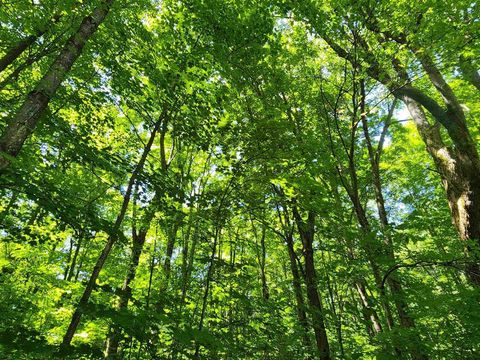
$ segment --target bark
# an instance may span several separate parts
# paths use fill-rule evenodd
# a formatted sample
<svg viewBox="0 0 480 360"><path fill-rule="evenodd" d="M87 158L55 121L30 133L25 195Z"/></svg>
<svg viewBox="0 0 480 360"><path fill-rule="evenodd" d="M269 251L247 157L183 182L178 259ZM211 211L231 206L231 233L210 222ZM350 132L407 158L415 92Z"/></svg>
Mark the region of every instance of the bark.
<svg viewBox="0 0 480 360"><path fill-rule="evenodd" d="M278 206L277 208L277 212L280 223L283 229L283 233L279 233L284 240L288 251L290 269L292 276L292 283L296 301L296 307L299 323L303 330L303 336L302 338L304 347L309 351L311 348L311 343L309 335L309 325L305 309L306 309L301 282L301 276L299 268L300 264L297 263L298 258L294 248L293 225L290 219L289 212L285 204L282 204L283 210L283 216ZM283 190L281 188L273 187L274 191L280 196L284 196ZM307 354L306 359L311 360L311 356Z"/></svg>
<svg viewBox="0 0 480 360"><path fill-rule="evenodd" d="M56 24L60 20L61 16L60 14L55 14L46 24L33 35L31 35L13 45L0 60L0 73L2 72L24 53L25 49L26 50L32 45L47 32L50 27ZM75 7L79 4L75 4L74 7Z"/></svg>
<svg viewBox="0 0 480 360"><path fill-rule="evenodd" d="M192 239L191 248L186 250L185 253L186 257L188 255L185 266L182 284L181 306L185 305L185 301L190 282L190 279L193 267L195 253L198 240L198 223L197 221L193 234Z"/></svg>
<svg viewBox="0 0 480 360"><path fill-rule="evenodd" d="M16 60L24 51L36 41L39 37L43 35L44 31L40 31L37 35L31 35L24 39L20 41L9 49L5 55L0 59L0 73L2 72Z"/></svg>
<svg viewBox="0 0 480 360"><path fill-rule="evenodd" d="M261 272L262 290L262 294L264 299L267 300L269 299L269 289L266 277L265 267L266 259L266 252L265 243L266 229L264 226L262 229L261 241L260 239L261 244L261 248L260 267Z"/></svg>
<svg viewBox="0 0 480 360"><path fill-rule="evenodd" d="M113 246L118 239L121 228L130 200L132 194L133 186L138 176L142 171L148 155L150 151L161 123L166 113L166 109L164 109L151 134L148 142L145 147L141 157L130 177L120 211L110 233L106 243L100 255L97 260L92 272L90 278L74 313L68 328L62 342L62 347L67 347L69 346L80 321L84 309L87 305L96 283L96 281L104 265Z"/></svg>
<svg viewBox="0 0 480 360"><path fill-rule="evenodd" d="M377 210L383 234L385 252L390 266L395 263L395 257L392 240L389 234L389 224L387 212L385 206L385 201L383 196L379 165L380 165L380 155L382 151L384 137L381 137L377 150L374 150L369 133L367 118L367 111L365 101L366 98L364 81L361 82L361 120L369 157L372 174L372 181L375 197ZM403 290L400 281L395 277L390 277L388 283L390 290L394 296L394 301L397 313L402 327L411 328L415 327L414 319L409 316L408 311L408 306L404 298ZM386 122L385 127L389 127L388 126L393 114L395 102L390 109Z"/></svg>
<svg viewBox="0 0 480 360"><path fill-rule="evenodd" d="M307 316L305 310L306 308L301 285L301 278L300 274L296 260L296 254L294 249L293 240L291 233L286 235L285 239L289 256L289 260L292 277L292 281L296 302L297 316L300 324L303 329L304 333L303 340L304 346L309 350L311 345L309 336Z"/></svg>
<svg viewBox="0 0 480 360"><path fill-rule="evenodd" d="M459 61L459 66L463 76L466 81L473 85L476 89L480 91L480 75L478 71L474 65L467 59L463 57L461 57Z"/></svg>
<svg viewBox="0 0 480 360"><path fill-rule="evenodd" d="M420 62L432 85L442 97L445 108L419 90L411 87L411 81L405 71L395 66L398 76L406 85L404 90L393 92L397 97L408 97L408 101L417 103L409 107L423 106L447 131L448 135L454 144L453 148L446 147L439 132L429 130L425 125L418 129L434 161L442 179L442 183L446 193L453 221L461 240L464 242L467 261L466 272L467 278L473 286L480 286L480 161L477 146L469 131L463 109L458 99L430 56L405 40L403 44L408 45ZM423 123L427 121L424 113L415 108L411 112L412 117L417 116L415 123ZM470 68L470 81L475 86L475 80L478 80L478 72L467 65L467 74Z"/></svg>
<svg viewBox="0 0 480 360"><path fill-rule="evenodd" d="M467 261L466 274L470 283L475 286L480 286L480 257L479 253L480 241L480 166L477 152L474 145L470 144L471 138L467 131L465 135L465 142L459 146L450 147L445 144L442 138L437 124L430 125L422 108L415 100L407 95L400 96L406 105L426 146L427 150L433 159L442 181L448 201L453 223L459 235L460 239L464 241Z"/></svg>
<svg viewBox="0 0 480 360"><path fill-rule="evenodd" d="M417 55L432 84L441 95L444 101L445 108L423 91L413 86L403 66L394 58L392 62L399 79L394 80L375 59L368 47L364 47L364 60L368 63L367 74L386 86L394 96L406 104L429 153L433 159L440 174L449 204L452 219L460 238L463 242L467 261L466 270L467 279L473 286L480 287L480 161L476 143L472 138L463 115L463 110L459 106L452 91L432 62ZM450 148L445 145L436 123L431 127L422 108L427 110L439 124L445 128L454 146ZM336 43L328 35L322 34L325 40L339 56L344 58L354 64L355 60L350 53Z"/></svg>
<svg viewBox="0 0 480 360"><path fill-rule="evenodd" d="M260 271L260 277L262 288L262 296L264 300L269 300L269 290L267 281L266 276L265 268L266 256L265 239L266 235L266 226L262 224L262 232L260 238L260 249L258 249L258 235L257 230L253 222L253 219L251 219L252 226L252 230L255 237L256 243L256 253Z"/></svg>
<svg viewBox="0 0 480 360"><path fill-rule="evenodd" d="M394 321L391 308L389 303L387 300L383 289L379 287L382 278L380 266L378 260L384 256L384 252L371 230L371 226L368 219L364 206L361 202L358 187L358 181L354 156L354 150L355 134L352 129L352 134L350 146L351 149L347 155L349 159L349 163L350 185L346 184L346 180L341 181L351 201L364 238L361 245L365 252L376 284L380 291L380 302L385 314L387 324L389 329L392 329L394 325ZM377 326L373 323L375 328ZM362 296L359 291L360 296Z"/></svg>
<svg viewBox="0 0 480 360"><path fill-rule="evenodd" d="M379 318L377 313L373 307L371 306L369 297L366 290L365 281L362 279L357 279L355 282L355 286L360 298L364 317L366 320L371 322L372 326L370 330L370 335L374 335L382 332L382 326Z"/></svg>
<svg viewBox="0 0 480 360"><path fill-rule="evenodd" d="M9 166L11 157L16 157L20 151L25 141L29 137L36 127L41 116L46 109L51 99L73 65L82 52L83 48L89 39L96 31L107 15L114 0L103 0L100 6L95 9L90 15L84 18L77 31L69 39L47 72L38 83L22 105L8 123L3 133L0 138L0 152L6 153L6 156L0 156L0 172Z"/></svg>
<svg viewBox="0 0 480 360"><path fill-rule="evenodd" d="M377 312L374 306L372 306L372 300L366 290L366 279L358 275L353 282L354 287L360 299L360 303L367 327L367 332L372 336L382 331L382 326ZM356 259L353 245L344 232L343 237L346 244L346 256L351 263L355 263ZM341 202L338 190L335 190L334 193L336 205L338 209L342 208ZM336 185L332 184L333 188L336 189Z"/></svg>
<svg viewBox="0 0 480 360"><path fill-rule="evenodd" d="M15 80L17 80L21 72L25 69L41 59L48 54L52 53L56 50L56 46L46 46L43 50L36 54L29 56L24 62L20 64L8 74L8 76L3 79L0 83L0 91L4 88L9 84L14 83Z"/></svg>
<svg viewBox="0 0 480 360"><path fill-rule="evenodd" d="M206 313L208 303L208 299L211 281L212 281L213 275L215 256L217 248L217 245L221 230L217 225L213 241L212 252L210 258L209 266L207 271L205 287L204 293L202 299L202 304L200 318L198 328L199 333L203 328L204 324L204 320ZM193 358L198 360L200 357L200 345L197 341L195 344L195 352Z"/></svg>
<svg viewBox="0 0 480 360"><path fill-rule="evenodd" d="M176 241L177 233L180 226L180 221L177 216L175 216L174 223L170 231L167 244L166 255L163 268L164 268L165 279L164 288L167 289L170 278L171 272L171 263L174 249Z"/></svg>
<svg viewBox="0 0 480 360"><path fill-rule="evenodd" d="M305 278L307 290L307 296L309 301L309 305L311 310L316 341L319 357L322 360L328 360L331 358L324 320L322 304L318 293L315 267L314 263L313 244L315 220L315 214L311 211L308 212L308 218L306 222L304 222L295 206L293 206L293 212L296 224L302 240L305 264Z"/></svg>
<svg viewBox="0 0 480 360"><path fill-rule="evenodd" d="M81 248L82 242L83 237L82 232L80 232L78 238L75 250L71 263L69 272L66 279L67 281L71 281L72 277L73 277L77 261L79 253Z"/></svg>
<svg viewBox="0 0 480 360"><path fill-rule="evenodd" d="M181 217L175 215L174 217L173 224L168 234L166 253L163 266L164 275L164 279L159 288L158 292L160 296L155 306L157 312L162 312L165 305L165 300L162 295L167 291L170 283L171 271L171 264L178 230L180 226Z"/></svg>
<svg viewBox="0 0 480 360"><path fill-rule="evenodd" d="M189 246L192 230L194 218L194 212L190 211L188 219L188 223L187 227L186 232L183 236L182 258L181 275L182 273L181 294L182 292L181 299L179 305L180 311L183 307L184 299L186 295L183 294L186 292L188 278L187 274L189 270ZM197 231L195 228L195 232Z"/></svg>
<svg viewBox="0 0 480 360"><path fill-rule="evenodd" d="M120 295L115 308L119 311L126 309L128 306L129 301L131 297L132 290L130 286L131 282L135 279L137 267L138 267L139 261L144 245L150 222L153 217L153 212L152 215L149 214L147 220L138 233L134 232L132 242L133 240L131 257L129 267L121 289ZM107 341L105 355L106 358L112 359L119 358L118 348L121 338L122 330L120 326L116 325L111 327Z"/></svg>
<svg viewBox="0 0 480 360"><path fill-rule="evenodd" d="M342 323L342 318L341 299L339 299L339 295L337 290L333 288L331 280L327 270L325 274L328 292L329 294L331 311L333 313L336 325L337 338L340 350L340 354L342 358L345 358L344 344L343 340ZM338 300L339 306L337 310L336 303ZM322 260L325 261L323 252L322 254Z"/></svg>

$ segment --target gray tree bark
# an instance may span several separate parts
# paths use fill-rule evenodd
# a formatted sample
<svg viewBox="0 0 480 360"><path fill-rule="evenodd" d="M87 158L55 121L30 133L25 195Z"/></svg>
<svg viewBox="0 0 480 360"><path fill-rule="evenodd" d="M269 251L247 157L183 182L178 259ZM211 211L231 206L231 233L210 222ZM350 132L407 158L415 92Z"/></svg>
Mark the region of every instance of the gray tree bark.
<svg viewBox="0 0 480 360"><path fill-rule="evenodd" d="M7 126L0 138L0 171L4 170L9 166L11 158L17 156L26 140L32 133L35 129L41 116L46 109L51 99L54 95L62 82L81 53L88 40L96 31L107 15L112 5L113 0L103 0L100 6L93 11L90 15L84 18L77 31L69 39L47 72L37 84L13 117L8 121Z"/></svg>

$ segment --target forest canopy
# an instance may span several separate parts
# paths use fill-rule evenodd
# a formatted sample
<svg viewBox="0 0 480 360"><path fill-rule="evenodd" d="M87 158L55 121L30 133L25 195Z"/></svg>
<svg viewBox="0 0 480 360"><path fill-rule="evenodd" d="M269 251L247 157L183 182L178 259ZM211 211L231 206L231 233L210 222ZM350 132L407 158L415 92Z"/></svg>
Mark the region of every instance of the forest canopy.
<svg viewBox="0 0 480 360"><path fill-rule="evenodd" d="M470 360L480 359L480 3L472 0L17 0L0 2L0 359L355 359Z"/></svg>

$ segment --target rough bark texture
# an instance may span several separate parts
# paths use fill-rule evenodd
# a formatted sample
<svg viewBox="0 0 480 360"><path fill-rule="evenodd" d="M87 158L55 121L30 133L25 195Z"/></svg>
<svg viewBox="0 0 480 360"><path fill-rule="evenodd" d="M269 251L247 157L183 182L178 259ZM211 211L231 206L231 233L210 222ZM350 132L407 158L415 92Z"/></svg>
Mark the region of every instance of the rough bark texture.
<svg viewBox="0 0 480 360"><path fill-rule="evenodd" d="M403 65L396 59L392 58L392 64L398 75L398 79L393 79L385 69L378 63L368 47L363 44L364 59L368 64L366 70L367 74L387 87L394 96L406 104L428 151L435 163L448 199L452 219L460 238L464 242L467 261L466 274L470 283L475 286L480 286L480 161L476 143L473 140L468 129L463 111L453 92L431 60L416 54L433 86L443 98L444 106L441 106L438 102L423 91L413 86ZM325 40L337 54L354 64L355 60L349 52L340 46L328 35L320 32ZM454 147L447 147L442 138L438 126L444 126ZM433 126L429 124L423 108L427 110L437 122Z"/></svg>
<svg viewBox="0 0 480 360"><path fill-rule="evenodd" d="M460 133L464 135L456 134L453 147L447 146L442 139L438 123L430 125L420 104L413 98L407 95L402 95L401 98L406 105L426 146L427 150L433 159L442 181L447 197L453 221L460 238L465 244L465 252L467 259L466 273L471 285L480 286L480 258L479 254L480 238L480 163L476 147L464 123L460 127ZM460 120L462 115L457 114L453 117Z"/></svg>
<svg viewBox="0 0 480 360"><path fill-rule="evenodd" d="M20 151L25 141L29 137L36 127L41 116L46 109L49 102L73 65L81 53L88 39L93 35L107 15L114 0L104 0L99 7L94 10L90 15L84 18L78 30L69 39L60 53L47 72L35 87L13 117L9 121L0 139L0 153L5 153L8 157L0 156L0 171L6 169L10 163L9 157L16 157Z"/></svg>

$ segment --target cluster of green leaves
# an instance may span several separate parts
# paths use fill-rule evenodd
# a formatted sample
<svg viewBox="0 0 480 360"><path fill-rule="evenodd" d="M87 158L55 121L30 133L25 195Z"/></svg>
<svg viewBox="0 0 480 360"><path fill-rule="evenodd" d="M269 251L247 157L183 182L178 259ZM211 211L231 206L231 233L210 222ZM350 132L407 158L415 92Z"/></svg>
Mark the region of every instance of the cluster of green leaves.
<svg viewBox="0 0 480 360"><path fill-rule="evenodd" d="M437 172L402 104L393 103L388 91L368 76L362 61L368 56L354 46L356 28L375 52L375 60L391 72L391 56L395 53L421 88L437 97L408 48L392 41L382 47L371 26L407 37L414 46L438 59L446 78L468 110L469 127L476 141L480 139L478 92L462 78L456 68L458 56L478 65L478 4L470 1L303 1L298 4L288 1L140 0L115 2L105 22L87 45L34 132L8 170L0 178L0 359L102 358L110 329L121 328L119 356L128 359L296 359L318 357L311 318L314 311L307 301L302 241L292 211L316 213L314 251L317 290L321 299L332 359L409 359L408 346L422 347L431 359L477 359L480 349L478 290L468 285L462 270L463 247L451 223L447 201ZM83 18L102 1L16 1L0 6L0 56L32 34L39 37L0 76L0 126L2 130ZM372 270L369 251L387 238L392 240L395 262L377 253L375 259L384 276L394 265L414 327L402 327L397 314L390 330L382 301L394 306L399 295L379 288ZM59 346L102 248L111 234L120 236L100 275L68 352L59 353ZM367 119L369 134L376 148L385 127L386 141L378 164L389 222L386 229L379 220L367 143L360 120L363 115ZM162 123L143 168L139 171L119 235L112 230L125 198L128 185L158 121ZM148 231L131 277L129 305L119 309L122 287L132 271L135 238L140 228ZM358 278L364 280L370 308L377 310L383 331L375 335L357 291ZM334 53L325 38L336 41L358 57L358 69ZM371 225L370 233L360 227L352 200L354 187ZM305 299L304 309L299 307L291 266L300 269L301 294ZM359 81L366 85L366 114L360 111ZM290 260L285 234L291 232L296 262ZM298 318L301 309L307 313L306 329Z"/></svg>

